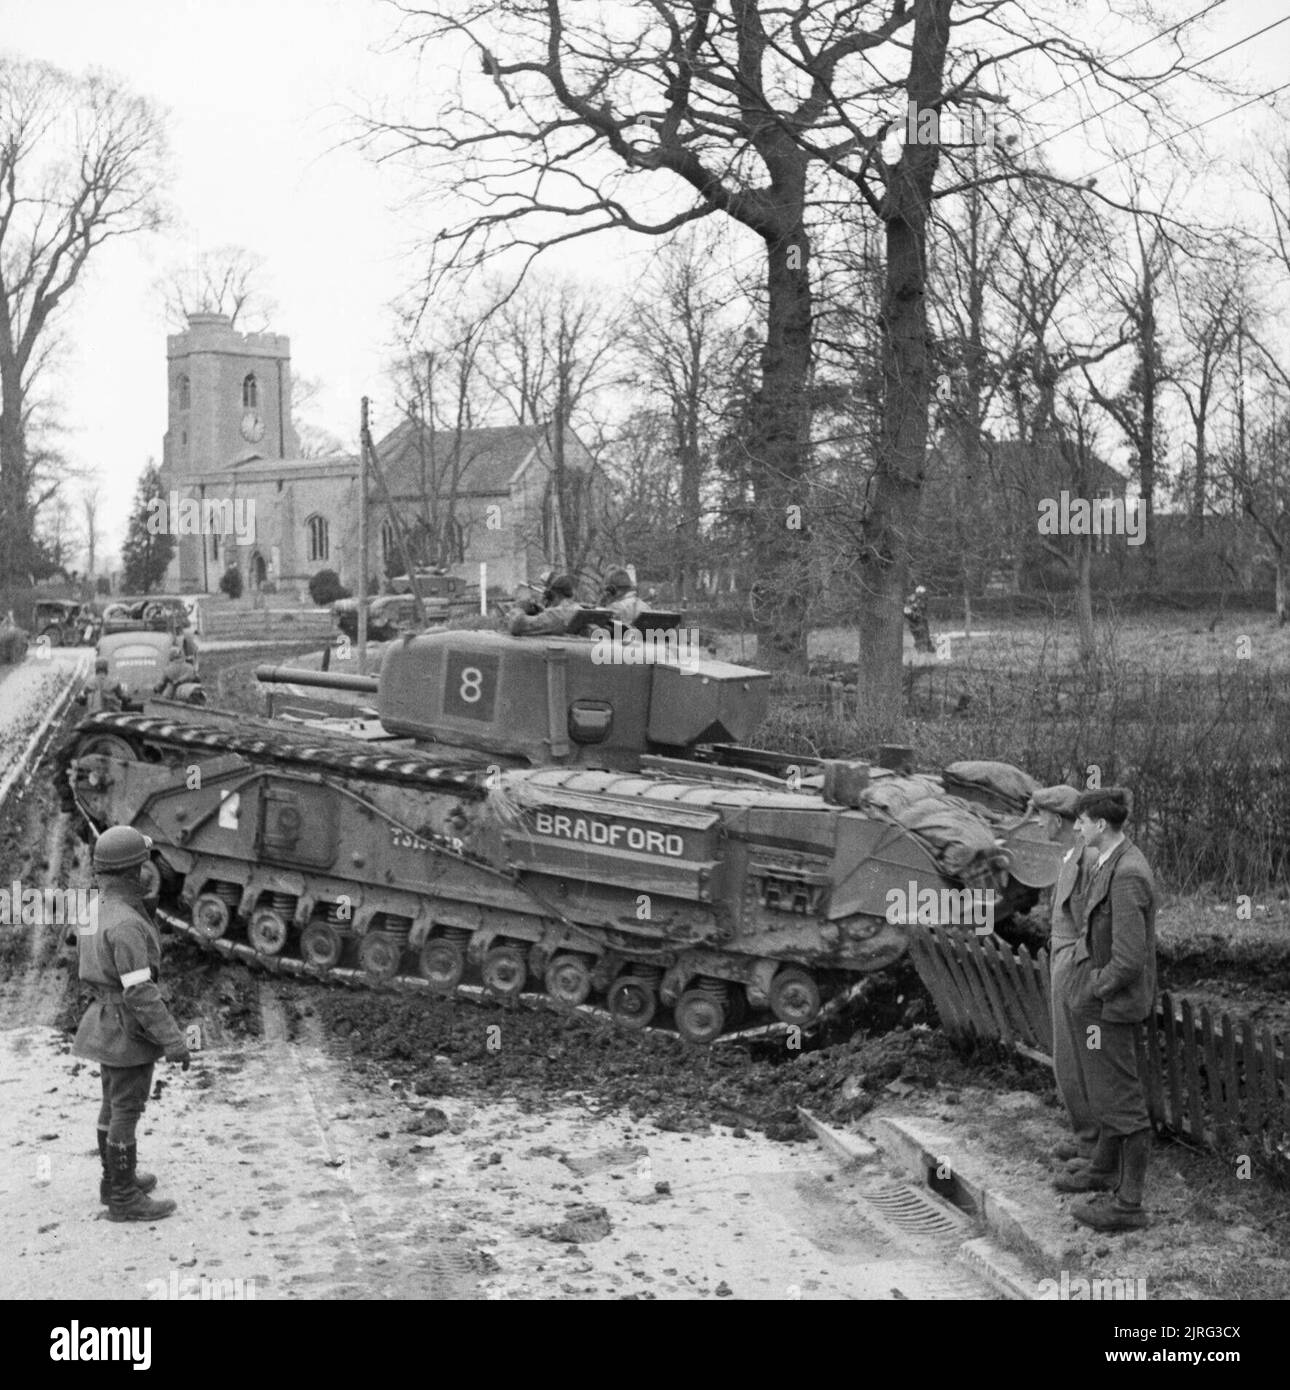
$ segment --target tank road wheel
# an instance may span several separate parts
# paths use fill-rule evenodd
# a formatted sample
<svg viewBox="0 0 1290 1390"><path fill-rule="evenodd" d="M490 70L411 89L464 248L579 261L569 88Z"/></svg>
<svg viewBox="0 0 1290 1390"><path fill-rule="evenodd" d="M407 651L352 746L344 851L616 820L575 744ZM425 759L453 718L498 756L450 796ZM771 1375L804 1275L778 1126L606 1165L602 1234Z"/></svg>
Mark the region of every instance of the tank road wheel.
<svg viewBox="0 0 1290 1390"><path fill-rule="evenodd" d="M308 965L328 969L338 964L342 956L344 940L340 932L332 924L322 921L313 921L306 926L301 935L300 942L300 956Z"/></svg>
<svg viewBox="0 0 1290 1390"><path fill-rule="evenodd" d="M674 1018L678 1033L688 1041L697 1044L708 1044L721 1034L726 1024L726 1008L722 999L703 989L691 989L682 994L674 1007Z"/></svg>
<svg viewBox="0 0 1290 1390"><path fill-rule="evenodd" d="M384 934L378 932L365 935L359 947L359 965L371 976L380 980L388 980L397 975L402 955L401 946Z"/></svg>
<svg viewBox="0 0 1290 1390"><path fill-rule="evenodd" d="M527 980L527 963L523 952L513 946L498 946L489 951L482 962L481 975L484 985L495 995L504 999L513 999L521 993Z"/></svg>
<svg viewBox="0 0 1290 1390"><path fill-rule="evenodd" d="M821 997L819 987L809 973L797 967L785 967L778 971L772 981L769 991L769 1002L775 1017L782 1023L799 1026L805 1026L814 1020L821 1008Z"/></svg>
<svg viewBox="0 0 1290 1390"><path fill-rule="evenodd" d="M223 937L228 930L231 920L231 912L229 904L213 893L203 893L196 898L191 911L191 922L194 929L207 939L212 941Z"/></svg>
<svg viewBox="0 0 1290 1390"><path fill-rule="evenodd" d="M419 974L429 982L432 989L446 993L452 992L462 979L465 968L465 954L460 944L444 937L433 937L426 940L421 951L419 961Z"/></svg>
<svg viewBox="0 0 1290 1390"><path fill-rule="evenodd" d="M116 735L110 734L93 734L81 740L77 746L75 756L77 760L93 756L104 756L122 761L137 760L137 754L128 741Z"/></svg>
<svg viewBox="0 0 1290 1390"><path fill-rule="evenodd" d="M275 956L281 953L287 942L289 931L288 924L274 908L260 908L253 913L247 927L247 939L256 951L267 956Z"/></svg>
<svg viewBox="0 0 1290 1390"><path fill-rule="evenodd" d="M590 970L584 960L579 956L571 954L562 954L555 957L550 963L545 974L545 989L551 998L567 1006L575 1007L583 1003L590 994L592 983Z"/></svg>
<svg viewBox="0 0 1290 1390"><path fill-rule="evenodd" d="M625 974L614 981L608 992L606 1003L611 1016L620 1027L632 1031L642 1030L651 1022L657 1009L657 993L650 980Z"/></svg>

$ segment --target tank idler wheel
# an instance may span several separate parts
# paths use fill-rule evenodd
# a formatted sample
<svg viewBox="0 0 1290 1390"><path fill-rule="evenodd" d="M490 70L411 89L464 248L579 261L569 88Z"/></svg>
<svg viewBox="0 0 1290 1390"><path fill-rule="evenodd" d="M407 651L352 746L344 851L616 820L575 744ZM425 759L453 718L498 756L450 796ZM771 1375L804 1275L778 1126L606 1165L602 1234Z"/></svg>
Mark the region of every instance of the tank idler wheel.
<svg viewBox="0 0 1290 1390"><path fill-rule="evenodd" d="M196 898L191 911L191 921L193 928L208 940L216 940L224 936L231 924L231 910L229 904L213 893L203 893Z"/></svg>
<svg viewBox="0 0 1290 1390"><path fill-rule="evenodd" d="M396 943L380 933L370 933L363 938L359 948L359 964L368 974L377 979L384 980L392 978L397 975L401 958L401 949Z"/></svg>
<svg viewBox="0 0 1290 1390"><path fill-rule="evenodd" d="M280 954L286 945L289 933L288 924L274 908L260 908L252 915L247 926L247 934L248 940L255 950L263 955L274 956Z"/></svg>
<svg viewBox="0 0 1290 1390"><path fill-rule="evenodd" d="M118 736L110 734L94 734L86 737L78 744L75 755L77 760L94 756L103 756L122 761L138 760L134 749L128 741Z"/></svg>
<svg viewBox="0 0 1290 1390"><path fill-rule="evenodd" d="M342 957L344 942L342 934L329 922L315 921L308 924L302 932L300 940L300 955L308 965L328 969L337 965Z"/></svg>
<svg viewBox="0 0 1290 1390"><path fill-rule="evenodd" d="M419 957L419 972L430 984L434 990L447 993L454 990L462 978L465 970L465 957L461 944L442 937L433 937L425 941Z"/></svg>
<svg viewBox="0 0 1290 1390"><path fill-rule="evenodd" d="M609 989L606 1002L608 1010L616 1023L621 1027L631 1031L643 1030L651 1022L657 1009L657 992L650 981L637 977L626 975L615 980Z"/></svg>
<svg viewBox="0 0 1290 1390"><path fill-rule="evenodd" d="M513 999L521 993L526 983L528 972L525 954L514 946L499 946L492 949L486 954L481 966L481 977L485 986L495 995L503 999Z"/></svg>
<svg viewBox="0 0 1290 1390"><path fill-rule="evenodd" d="M592 984L591 973L586 963L581 957L571 954L562 954L555 957L550 963L545 974L545 986L547 994L553 999L564 1005L575 1007L584 1003L590 993Z"/></svg>
<svg viewBox="0 0 1290 1390"><path fill-rule="evenodd" d="M674 1018L677 1030L683 1038L692 1043L703 1044L709 1043L721 1034L726 1024L726 1007L721 999L702 989L691 989L682 994L674 1007Z"/></svg>
<svg viewBox="0 0 1290 1390"><path fill-rule="evenodd" d="M778 971L771 983L769 991L769 1002L775 1017L782 1023L799 1026L805 1026L814 1020L820 1011L821 999L819 987L808 972L798 967L785 967Z"/></svg>

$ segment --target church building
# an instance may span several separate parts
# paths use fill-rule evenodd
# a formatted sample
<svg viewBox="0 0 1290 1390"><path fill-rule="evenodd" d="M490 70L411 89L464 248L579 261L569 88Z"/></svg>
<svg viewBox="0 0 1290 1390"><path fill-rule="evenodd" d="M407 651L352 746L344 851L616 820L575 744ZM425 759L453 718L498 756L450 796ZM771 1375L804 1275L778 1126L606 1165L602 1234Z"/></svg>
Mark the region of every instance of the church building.
<svg viewBox="0 0 1290 1390"><path fill-rule="evenodd" d="M225 569L237 567L248 589L265 586L304 588L314 573L330 567L350 589L358 588L360 463L356 454L302 459L292 424L290 343L282 334L240 334L225 314L190 314L187 330L167 339L168 423L162 462L163 501L177 492L181 509L193 514L253 516L253 525L236 534L179 535L165 588L172 593L216 592ZM382 475L406 536L434 535L434 560L475 581L480 561L488 562L487 583L511 589L550 566L564 568L584 554L592 517L604 501L604 480L588 451L569 429L558 465L549 428L542 425L435 431L407 418L375 445ZM368 471L368 576L404 571L389 504L375 473Z"/></svg>

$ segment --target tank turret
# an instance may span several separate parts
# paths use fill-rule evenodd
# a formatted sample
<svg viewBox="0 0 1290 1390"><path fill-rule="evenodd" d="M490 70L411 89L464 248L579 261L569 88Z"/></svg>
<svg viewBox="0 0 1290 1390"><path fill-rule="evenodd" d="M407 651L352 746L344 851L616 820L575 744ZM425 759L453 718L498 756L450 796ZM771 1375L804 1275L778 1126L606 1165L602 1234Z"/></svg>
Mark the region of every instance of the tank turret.
<svg viewBox="0 0 1290 1390"><path fill-rule="evenodd" d="M766 714L770 674L700 656L674 633L640 634L636 640L575 637L512 637L492 631L455 630L408 636L387 646L378 678L269 666L256 669L259 681L373 695L380 723L388 736L483 753L509 765L578 765L619 770L638 770L643 756L687 758L702 746L746 744Z"/></svg>

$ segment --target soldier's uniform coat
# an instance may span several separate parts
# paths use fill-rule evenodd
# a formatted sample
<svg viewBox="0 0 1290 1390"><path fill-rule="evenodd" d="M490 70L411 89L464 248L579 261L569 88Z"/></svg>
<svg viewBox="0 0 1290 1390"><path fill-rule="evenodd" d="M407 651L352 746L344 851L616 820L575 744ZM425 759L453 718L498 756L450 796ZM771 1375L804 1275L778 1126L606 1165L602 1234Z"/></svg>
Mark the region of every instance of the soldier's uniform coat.
<svg viewBox="0 0 1290 1390"><path fill-rule="evenodd" d="M97 928L83 926L78 937L79 979L98 996L82 1018L73 1047L75 1054L111 1067L134 1067L155 1063L169 1047L183 1044L183 1035L163 1001L159 987L161 956L160 936L144 907L141 887L105 880L99 892Z"/></svg>

